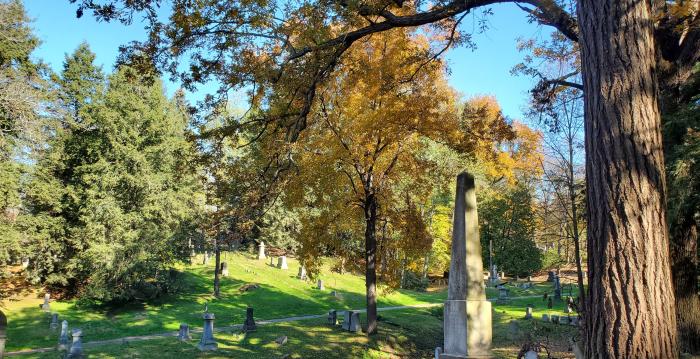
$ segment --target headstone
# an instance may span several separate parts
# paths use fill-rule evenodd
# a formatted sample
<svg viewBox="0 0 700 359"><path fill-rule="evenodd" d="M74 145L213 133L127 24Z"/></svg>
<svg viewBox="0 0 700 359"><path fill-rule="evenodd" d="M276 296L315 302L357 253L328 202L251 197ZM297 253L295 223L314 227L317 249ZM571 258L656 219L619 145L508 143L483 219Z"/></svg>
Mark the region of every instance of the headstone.
<svg viewBox="0 0 700 359"><path fill-rule="evenodd" d="M65 350L67 349L69 344L68 329L68 322L65 320L63 320L61 326L61 330L58 343L58 349L61 350Z"/></svg>
<svg viewBox="0 0 700 359"><path fill-rule="evenodd" d="M504 271L501 271L500 273L500 277L501 279L505 279L506 277Z"/></svg>
<svg viewBox="0 0 700 359"><path fill-rule="evenodd" d="M543 314L542 317L542 321L546 322L550 322L550 320L549 315L545 314Z"/></svg>
<svg viewBox="0 0 700 359"><path fill-rule="evenodd" d="M549 282L554 282L554 277L555 279L556 273L553 271L548 271L548 275L547 280Z"/></svg>
<svg viewBox="0 0 700 359"><path fill-rule="evenodd" d="M528 282L532 282L532 277L530 276L528 276L527 279Z"/></svg>
<svg viewBox="0 0 700 359"><path fill-rule="evenodd" d="M351 332L359 332L360 330L360 321L359 312L353 311L352 311L350 324L348 330Z"/></svg>
<svg viewBox="0 0 700 359"><path fill-rule="evenodd" d="M336 326L337 324L337 311L335 310L330 310L328 314L328 324L332 326Z"/></svg>
<svg viewBox="0 0 700 359"><path fill-rule="evenodd" d="M259 245L259 249L258 258L259 260L263 260L266 258L265 251L265 246L264 242L261 241Z"/></svg>
<svg viewBox="0 0 700 359"><path fill-rule="evenodd" d="M4 358L4 351L6 339L7 318L4 313L0 310L0 358Z"/></svg>
<svg viewBox="0 0 700 359"><path fill-rule="evenodd" d="M50 329L54 330L58 328L58 314L53 312L51 316Z"/></svg>
<svg viewBox="0 0 700 359"><path fill-rule="evenodd" d="M306 280L307 278L306 270L304 266L300 266L298 272L297 278L301 280Z"/></svg>
<svg viewBox="0 0 700 359"><path fill-rule="evenodd" d="M223 277L227 277L229 276L229 272L227 262L221 262L220 268L220 272Z"/></svg>
<svg viewBox="0 0 700 359"><path fill-rule="evenodd" d="M274 266L274 259L271 255L270 260L270 266Z"/></svg>
<svg viewBox="0 0 700 359"><path fill-rule="evenodd" d="M532 319L532 307L528 306L526 308L526 312L525 319Z"/></svg>
<svg viewBox="0 0 700 359"><path fill-rule="evenodd" d="M203 260L202 264L204 265L208 265L209 259L209 253L208 251L204 251Z"/></svg>
<svg viewBox="0 0 700 359"><path fill-rule="evenodd" d="M287 260L286 256L282 256L278 258L278 262L277 267L284 270L288 269Z"/></svg>
<svg viewBox="0 0 700 359"><path fill-rule="evenodd" d="M491 309L491 303L486 300L482 269L481 247L478 224L477 206L474 180L473 176L465 172L460 174L457 178L457 185L453 223L450 269L448 288L448 298L444 306L444 353L440 354L441 359L448 359L474 357L490 357L492 336Z"/></svg>
<svg viewBox="0 0 700 359"><path fill-rule="evenodd" d="M491 269L490 278L490 279L492 283L496 283L499 282L499 278L496 264L494 264Z"/></svg>
<svg viewBox="0 0 700 359"><path fill-rule="evenodd" d="M561 287L560 280L559 276L555 276L554 281L554 295L555 299L560 300L562 299L561 294Z"/></svg>
<svg viewBox="0 0 700 359"><path fill-rule="evenodd" d="M178 339L178 340L183 341L187 341L191 340L191 337L188 324L184 323L181 323L179 328Z"/></svg>
<svg viewBox="0 0 700 359"><path fill-rule="evenodd" d="M509 330L511 337L516 337L519 333L519 328L518 324L516 320L511 320L509 323Z"/></svg>
<svg viewBox="0 0 700 359"><path fill-rule="evenodd" d="M72 341L69 352L68 357L72 359L75 358L83 358L82 335L82 329L72 329Z"/></svg>
<svg viewBox="0 0 700 359"><path fill-rule="evenodd" d="M317 287L319 290L323 290L325 289L324 286L323 280L321 280L319 279L317 283Z"/></svg>
<svg viewBox="0 0 700 359"><path fill-rule="evenodd" d="M537 359L539 358L537 352L533 351L534 350L529 350L524 354L523 359Z"/></svg>
<svg viewBox="0 0 700 359"><path fill-rule="evenodd" d="M213 335L213 331L214 329L213 324L215 317L213 313L205 312L203 316L204 322L204 328L202 336L197 348L201 351L210 351L217 350L218 346Z"/></svg>
<svg viewBox="0 0 700 359"><path fill-rule="evenodd" d="M559 324L560 320L560 319L559 315L551 315L551 321L555 324Z"/></svg>
<svg viewBox="0 0 700 359"><path fill-rule="evenodd" d="M246 332L252 332L256 331L257 327L255 322L254 319L253 312L253 308L251 307L247 307L246 314L246 318L243 326L243 330Z"/></svg>
<svg viewBox="0 0 700 359"><path fill-rule="evenodd" d="M277 344L282 345L286 344L288 341L288 337L286 336L279 336L275 341Z"/></svg>
<svg viewBox="0 0 700 359"><path fill-rule="evenodd" d="M50 294L48 293L47 292L44 296L44 301L41 307L43 311L48 312L50 311Z"/></svg>
<svg viewBox="0 0 700 359"><path fill-rule="evenodd" d="M499 289L499 300L507 300L508 298L508 289L504 286L499 286L498 291Z"/></svg>
<svg viewBox="0 0 700 359"><path fill-rule="evenodd" d="M30 259L26 258L22 260L22 269L27 269L29 265L29 260Z"/></svg>

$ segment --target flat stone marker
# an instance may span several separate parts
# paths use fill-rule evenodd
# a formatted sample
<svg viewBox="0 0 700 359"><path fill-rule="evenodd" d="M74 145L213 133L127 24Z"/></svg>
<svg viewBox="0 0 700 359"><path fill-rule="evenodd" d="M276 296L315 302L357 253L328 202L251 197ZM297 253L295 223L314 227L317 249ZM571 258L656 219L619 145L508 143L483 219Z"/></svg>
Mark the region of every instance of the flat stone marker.
<svg viewBox="0 0 700 359"><path fill-rule="evenodd" d="M305 280L307 279L307 275L306 270L304 266L300 266L298 272L297 278L300 280Z"/></svg>
<svg viewBox="0 0 700 359"><path fill-rule="evenodd" d="M255 322L254 319L253 313L254 313L253 307L247 307L246 314L246 318L243 326L243 330L246 332L252 332L256 331L257 327Z"/></svg>
<svg viewBox="0 0 700 359"><path fill-rule="evenodd" d="M61 326L61 330L58 343L58 349L61 350L65 350L67 349L69 344L68 327L68 322L65 320L63 320Z"/></svg>
<svg viewBox="0 0 700 359"><path fill-rule="evenodd" d="M227 262L221 262L220 268L220 272L223 277L227 277L229 276L229 272Z"/></svg>
<svg viewBox="0 0 700 359"><path fill-rule="evenodd" d="M328 324L332 326L336 326L337 324L337 311L335 310L330 310L328 314L327 321L328 319Z"/></svg>
<svg viewBox="0 0 700 359"><path fill-rule="evenodd" d="M47 292L44 296L44 301L41 307L43 311L48 312L50 311L50 294L48 293Z"/></svg>
<svg viewBox="0 0 700 359"><path fill-rule="evenodd" d="M82 334L82 329L72 329L72 341L68 355L68 358L83 358Z"/></svg>
<svg viewBox="0 0 700 359"><path fill-rule="evenodd" d="M51 316L50 329L54 330L58 328L58 314L53 312Z"/></svg>
<svg viewBox="0 0 700 359"><path fill-rule="evenodd" d="M205 312L203 316L204 322L204 328L202 336L197 348L201 351L213 351L218 349L218 345L215 340L213 333L214 328L213 323L216 316L212 313Z"/></svg>
<svg viewBox="0 0 700 359"><path fill-rule="evenodd" d="M532 307L528 306L527 305L526 310L525 319L531 319L533 318L532 313Z"/></svg>
<svg viewBox="0 0 700 359"><path fill-rule="evenodd" d="M490 357L492 340L491 303L486 300L482 271L483 265L478 223L477 206L474 177L464 171L457 178L455 205L453 221L452 241L448 288L448 298L444 306L444 353L441 354L440 359L451 359L473 357Z"/></svg>
<svg viewBox="0 0 700 359"><path fill-rule="evenodd" d="M286 270L288 269L287 260L286 256L282 256L278 258L278 262L277 267L280 269Z"/></svg>
<svg viewBox="0 0 700 359"><path fill-rule="evenodd" d="M260 260L264 260L266 258L265 251L265 246L264 242L261 241L259 245L258 259Z"/></svg>
<svg viewBox="0 0 700 359"><path fill-rule="evenodd" d="M542 321L546 322L550 322L550 318L549 315L545 314L543 314L542 317Z"/></svg>
<svg viewBox="0 0 700 359"><path fill-rule="evenodd" d="M0 358L4 358L4 351L6 340L6 339L7 318L4 313L0 309Z"/></svg>
<svg viewBox="0 0 700 359"><path fill-rule="evenodd" d="M319 279L317 283L317 287L319 290L323 290L325 289L324 285L323 280L321 280Z"/></svg>
<svg viewBox="0 0 700 359"><path fill-rule="evenodd" d="M181 323L179 328L178 339L178 340L183 341L188 341L192 339L190 334L189 325L185 323Z"/></svg>

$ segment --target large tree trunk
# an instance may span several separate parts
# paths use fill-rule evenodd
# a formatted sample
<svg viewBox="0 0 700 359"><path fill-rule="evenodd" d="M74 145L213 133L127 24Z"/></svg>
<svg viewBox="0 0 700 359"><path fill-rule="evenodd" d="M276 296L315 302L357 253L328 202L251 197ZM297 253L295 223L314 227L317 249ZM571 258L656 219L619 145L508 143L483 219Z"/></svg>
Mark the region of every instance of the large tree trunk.
<svg viewBox="0 0 700 359"><path fill-rule="evenodd" d="M588 229L588 265L590 286L585 311L586 356L592 358L674 358L678 356L675 304L670 272L668 235L665 212L665 182L656 75L652 16L649 2L637 0L578 0L584 85Z"/></svg>
<svg viewBox="0 0 700 359"><path fill-rule="evenodd" d="M694 354L700 354L700 297L698 293L698 250L697 246L698 236L697 224L694 218L683 218L673 227L674 239L671 245L673 277L673 282L676 296L677 314L681 348L686 352Z"/></svg>
<svg viewBox="0 0 700 359"><path fill-rule="evenodd" d="M371 335L376 333L377 323L377 304L376 281L376 250L377 246L376 235L377 205L377 200L374 194L371 193L366 196L364 212L366 224L365 235L365 250L366 272L366 286L367 334Z"/></svg>

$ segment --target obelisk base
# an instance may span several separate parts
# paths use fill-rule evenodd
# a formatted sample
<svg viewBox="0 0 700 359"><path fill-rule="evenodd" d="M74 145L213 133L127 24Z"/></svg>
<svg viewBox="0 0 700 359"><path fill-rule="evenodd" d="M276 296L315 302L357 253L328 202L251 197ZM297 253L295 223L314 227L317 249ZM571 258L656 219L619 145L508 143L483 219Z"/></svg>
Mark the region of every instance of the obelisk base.
<svg viewBox="0 0 700 359"><path fill-rule="evenodd" d="M440 359L488 358L492 357L491 351L492 335L492 320L491 303L486 300L446 300L444 307L444 352L440 355Z"/></svg>

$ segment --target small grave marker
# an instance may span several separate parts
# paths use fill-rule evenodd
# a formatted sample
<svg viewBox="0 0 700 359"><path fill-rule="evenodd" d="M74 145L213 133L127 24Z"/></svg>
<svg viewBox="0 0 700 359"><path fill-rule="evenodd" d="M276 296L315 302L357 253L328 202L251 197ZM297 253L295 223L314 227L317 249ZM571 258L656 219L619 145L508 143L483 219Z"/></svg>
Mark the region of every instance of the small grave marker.
<svg viewBox="0 0 700 359"><path fill-rule="evenodd" d="M178 339L178 340L183 341L187 341L191 340L191 337L188 324L184 323L181 323L179 328Z"/></svg>
<svg viewBox="0 0 700 359"><path fill-rule="evenodd" d="M253 312L253 308L251 307L247 307L246 314L246 318L243 326L243 330L246 332L252 332L256 331L257 327L255 322L254 319Z"/></svg>

